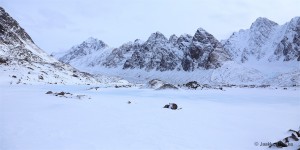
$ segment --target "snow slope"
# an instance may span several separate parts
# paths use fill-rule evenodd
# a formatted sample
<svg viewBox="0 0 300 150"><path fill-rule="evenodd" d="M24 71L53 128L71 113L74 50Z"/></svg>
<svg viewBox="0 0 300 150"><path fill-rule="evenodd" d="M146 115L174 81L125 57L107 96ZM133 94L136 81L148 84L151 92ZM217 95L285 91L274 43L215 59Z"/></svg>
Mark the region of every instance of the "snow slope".
<svg viewBox="0 0 300 150"><path fill-rule="evenodd" d="M250 29L242 30L238 32L233 33L231 37L225 41L223 41L224 48L230 53L234 61L248 68L253 68L263 74L266 79L262 82L266 84L285 85L299 85L300 72L300 17L295 17L289 22L283 25L279 25L276 23L266 18L259 18L251 25Z"/></svg>
<svg viewBox="0 0 300 150"><path fill-rule="evenodd" d="M122 68L110 68L94 66L95 67L76 66L79 70L93 74L100 74L106 76L112 76L127 80L132 83L144 84L154 79L159 79L165 82L170 83L175 85L180 84L184 84L191 81L196 81L202 84L219 85L235 84L236 85L260 85L283 86L300 86L300 79L299 81L300 74L299 70L297 66L293 69L287 68L280 70L275 70L270 67L277 68L284 67L284 64L276 66L272 65L267 68L263 66L256 69L243 64L232 61L227 61L220 67L216 69L200 70L196 70L192 72L180 71L166 71L162 72L153 70L152 71L148 71L137 69L127 69L123 70ZM285 74L284 70L289 70Z"/></svg>
<svg viewBox="0 0 300 150"><path fill-rule="evenodd" d="M7 13L5 11L1 6L0 8L0 56L4 57L3 56L11 58L25 59L29 61L38 62L43 62L54 63L58 62L55 58L51 57L37 46L23 28L19 25L17 21L15 20Z"/></svg>
<svg viewBox="0 0 300 150"><path fill-rule="evenodd" d="M255 142L276 142L288 136L287 129L299 129L300 117L299 89L288 88L288 90L278 89L258 89L224 88L225 91L217 90L170 90L158 91L150 89L124 88L100 88L96 90L89 90L92 86L74 86L52 85L35 86L31 85L16 85L10 86L1 84L0 89L1 93L0 106L0 150L64 150L68 149L77 150L97 150L101 149L110 150L116 149L131 150L149 149L196 150L202 149L209 150L253 150L270 149L266 146L256 146ZM56 92L63 91L81 95L86 95L92 99L66 98L44 94L49 90ZM177 103L181 110L173 110L161 108L171 102ZM299 147L300 143L293 142L293 146L285 149L293 150ZM128 101L133 102L128 105Z"/></svg>
<svg viewBox="0 0 300 150"><path fill-rule="evenodd" d="M266 18L259 18L251 25L250 29L242 30L238 32L234 32L226 41L223 41L224 48L229 52L235 61L244 63L248 61L265 61L269 62L280 61L300 61L300 17L295 17L290 21L283 25L279 25L276 23Z"/></svg>
<svg viewBox="0 0 300 150"><path fill-rule="evenodd" d="M90 74L81 72L78 70L68 65L62 63L50 56L37 46L23 28L19 25L17 21L12 18L4 9L0 7L0 72L1 82L4 82L12 84L98 84L99 82Z"/></svg>
<svg viewBox="0 0 300 150"><path fill-rule="evenodd" d="M99 84L99 81L91 75L87 73L82 72L68 65L60 63L38 63L30 62L22 60L16 60L10 59L12 60L6 60L9 62L6 64L0 64L0 83L7 84L71 84L69 85L76 84Z"/></svg>

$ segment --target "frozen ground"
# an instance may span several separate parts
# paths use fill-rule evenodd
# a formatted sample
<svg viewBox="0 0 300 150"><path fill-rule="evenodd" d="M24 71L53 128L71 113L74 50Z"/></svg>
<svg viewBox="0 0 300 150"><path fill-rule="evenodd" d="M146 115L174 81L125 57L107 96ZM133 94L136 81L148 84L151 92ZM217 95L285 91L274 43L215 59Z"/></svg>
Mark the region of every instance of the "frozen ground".
<svg viewBox="0 0 300 150"><path fill-rule="evenodd" d="M90 86L30 85L0 85L0 150L91 150L138 149L186 150L190 149L201 150L244 150L267 149L267 146L255 146L255 142L275 142L282 139L288 135L287 130L292 129L298 130L300 125L300 94L299 89L288 88L288 90L278 89L251 89L225 88L225 91L217 90L172 90L158 91L149 89L127 88L104 88L89 90ZM44 94L49 90L56 92L64 91L79 95L88 95L84 99L64 98ZM162 107L169 102L176 102L183 109L179 110L162 109ZM299 143L295 143L293 147L287 149L294 149L298 148ZM133 102L128 105L128 101Z"/></svg>

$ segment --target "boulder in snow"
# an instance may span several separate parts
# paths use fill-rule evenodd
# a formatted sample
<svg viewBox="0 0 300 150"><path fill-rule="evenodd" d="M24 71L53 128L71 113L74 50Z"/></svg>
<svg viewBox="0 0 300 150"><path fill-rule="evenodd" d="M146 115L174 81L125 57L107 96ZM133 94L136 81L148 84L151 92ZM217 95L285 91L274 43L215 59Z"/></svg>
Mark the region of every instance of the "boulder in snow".
<svg viewBox="0 0 300 150"><path fill-rule="evenodd" d="M162 108L168 108L174 110L176 110L178 108L177 104L173 103L170 103L166 105Z"/></svg>
<svg viewBox="0 0 300 150"><path fill-rule="evenodd" d="M53 94L53 92L51 91L49 91L44 94Z"/></svg>
<svg viewBox="0 0 300 150"><path fill-rule="evenodd" d="M165 84L163 85L156 90L160 90L169 89L175 89L175 90L179 89L175 86L171 84Z"/></svg>
<svg viewBox="0 0 300 150"><path fill-rule="evenodd" d="M154 79L150 81L149 81L147 86L150 88L156 89L164 85L165 83L162 81L158 79Z"/></svg>
<svg viewBox="0 0 300 150"><path fill-rule="evenodd" d="M189 89L196 89L201 86L200 85L197 81L192 81L190 82L189 82L183 85L184 86L185 86Z"/></svg>

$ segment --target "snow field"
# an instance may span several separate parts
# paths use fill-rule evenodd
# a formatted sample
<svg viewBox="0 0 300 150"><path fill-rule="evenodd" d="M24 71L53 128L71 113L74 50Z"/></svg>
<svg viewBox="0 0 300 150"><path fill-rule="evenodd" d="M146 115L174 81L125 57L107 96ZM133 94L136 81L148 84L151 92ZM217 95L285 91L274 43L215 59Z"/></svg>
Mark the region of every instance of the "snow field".
<svg viewBox="0 0 300 150"><path fill-rule="evenodd" d="M53 150L61 150L70 149L74 150L125 149L196 149L215 150L220 149L227 150L268 149L267 147L255 146L254 142L275 142L287 136L287 129L298 129L300 124L300 99L299 89L290 88L286 90L280 89L253 89L225 88L225 91L217 90L170 90L158 91L149 89L127 88L100 88L96 90L87 90L92 86L79 86L45 85L41 86L27 85L1 85L0 112L0 149L7 150ZM56 92L62 91L89 96L91 99L69 99L44 94L49 90ZM177 103L181 110L162 109L162 107L171 102ZM128 105L128 101L133 102Z"/></svg>

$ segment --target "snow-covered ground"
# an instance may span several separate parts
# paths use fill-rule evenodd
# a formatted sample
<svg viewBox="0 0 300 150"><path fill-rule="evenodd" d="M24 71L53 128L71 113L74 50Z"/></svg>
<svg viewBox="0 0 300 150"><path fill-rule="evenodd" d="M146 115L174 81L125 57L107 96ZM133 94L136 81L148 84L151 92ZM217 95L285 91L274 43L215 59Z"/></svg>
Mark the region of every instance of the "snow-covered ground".
<svg viewBox="0 0 300 150"><path fill-rule="evenodd" d="M211 89L207 90L167 90L159 91L150 89L128 88L115 88L102 86L98 89L89 89L93 86L39 85L0 85L0 150L76 150L123 149L137 150L154 149L169 149L173 150L180 149L185 150L189 149L218 150L245 150L268 149L268 146L255 146L256 142L260 143L275 142L288 136L287 130L292 129L298 130L300 125L300 89L292 88L285 90L281 88L252 89L248 88L224 88L225 91ZM59 92L63 91L78 95L87 95L81 99L61 97L49 94L44 94L48 91ZM181 110L165 109L161 107L171 102L177 103ZM287 149L296 149L300 143L298 142ZM128 101L133 102L128 105Z"/></svg>
<svg viewBox="0 0 300 150"><path fill-rule="evenodd" d="M158 79L175 85L180 84L185 84L191 81L196 81L201 84L220 85L228 84L243 85L261 85L284 86L289 86L300 85L300 68L299 63L295 62L275 63L269 63L255 62L240 64L242 63L236 63L232 61L227 61L220 67L216 69L202 70L199 69L192 72L182 71L165 71L163 72L154 70L148 71L141 69L122 69L122 67L111 68L107 68L99 66L90 67L86 66L82 63L82 66L74 66L79 70L93 74L96 74L116 77L127 80L133 83L146 83L154 79Z"/></svg>

